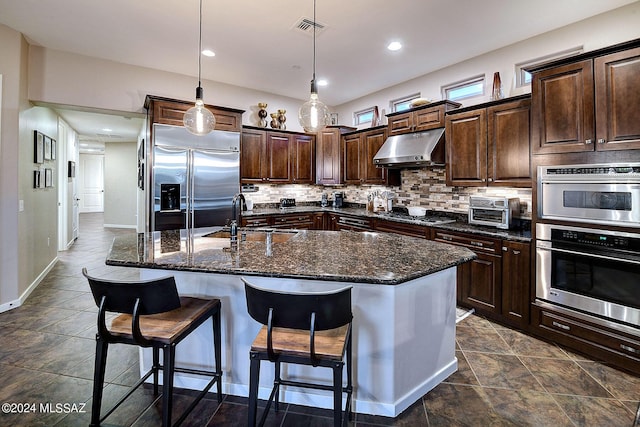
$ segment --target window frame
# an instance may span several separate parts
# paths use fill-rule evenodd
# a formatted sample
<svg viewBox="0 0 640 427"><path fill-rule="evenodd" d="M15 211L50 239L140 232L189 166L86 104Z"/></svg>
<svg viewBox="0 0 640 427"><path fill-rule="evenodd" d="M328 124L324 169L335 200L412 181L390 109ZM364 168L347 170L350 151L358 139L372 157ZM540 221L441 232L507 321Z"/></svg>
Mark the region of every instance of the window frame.
<svg viewBox="0 0 640 427"><path fill-rule="evenodd" d="M445 99L453 101L457 101L470 98L480 97L485 95L486 79L485 74L475 75L475 76L454 82L441 86L441 92L443 99ZM481 93L475 93L459 97L452 97L448 94L453 90L462 89L462 88L476 86L474 85L480 84L481 88Z"/></svg>
<svg viewBox="0 0 640 427"><path fill-rule="evenodd" d="M573 56L578 55L584 52L584 45L578 46L560 51L518 63L514 64L516 78L515 87L517 88L526 87L531 85L531 77L527 82L527 77L532 75L524 69L526 68L535 67L542 64L556 60L567 58Z"/></svg>
<svg viewBox="0 0 640 427"><path fill-rule="evenodd" d="M393 112L400 112L405 111L411 108L410 102L421 97L421 93L419 92L410 95L397 98L393 99L389 101L390 110L393 114ZM407 108L400 110L399 111L397 106L407 103Z"/></svg>
<svg viewBox="0 0 640 427"><path fill-rule="evenodd" d="M367 108L356 111L353 114L353 120L354 126L356 126L368 124L372 123L375 107L376 106L372 106ZM369 120L361 120L361 117L369 115L370 114L371 116Z"/></svg>

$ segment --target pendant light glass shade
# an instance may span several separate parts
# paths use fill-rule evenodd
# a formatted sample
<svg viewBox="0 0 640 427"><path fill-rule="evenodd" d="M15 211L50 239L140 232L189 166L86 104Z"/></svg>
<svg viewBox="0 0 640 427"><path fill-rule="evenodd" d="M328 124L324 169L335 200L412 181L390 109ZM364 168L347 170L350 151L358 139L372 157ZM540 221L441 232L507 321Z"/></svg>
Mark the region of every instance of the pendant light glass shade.
<svg viewBox="0 0 640 427"><path fill-rule="evenodd" d="M300 107L298 116L300 124L306 132L314 133L326 127L329 123L330 116L328 107L318 99L317 91L315 88L315 80L311 82L312 87L309 101L306 102Z"/></svg>
<svg viewBox="0 0 640 427"><path fill-rule="evenodd" d="M318 99L315 70L316 66L316 0L314 0L313 21L313 76L311 83L310 99L301 106L299 110L298 117L300 124L306 132L314 133L326 127L329 123L330 115L327 106Z"/></svg>
<svg viewBox="0 0 640 427"><path fill-rule="evenodd" d="M187 110L184 116L183 123L186 129L191 133L195 135L205 135L214 130L216 121L214 115L209 110L205 108L202 98L203 89L199 86L196 90L196 99L195 106Z"/></svg>
<svg viewBox="0 0 640 427"><path fill-rule="evenodd" d="M198 56L198 86L196 89L196 98L195 105L186 111L183 118L183 123L186 129L192 134L200 136L205 135L214 130L216 121L214 116L209 110L205 108L203 100L203 90L201 86L201 78L202 34L202 0L200 0L199 19L199 33Z"/></svg>

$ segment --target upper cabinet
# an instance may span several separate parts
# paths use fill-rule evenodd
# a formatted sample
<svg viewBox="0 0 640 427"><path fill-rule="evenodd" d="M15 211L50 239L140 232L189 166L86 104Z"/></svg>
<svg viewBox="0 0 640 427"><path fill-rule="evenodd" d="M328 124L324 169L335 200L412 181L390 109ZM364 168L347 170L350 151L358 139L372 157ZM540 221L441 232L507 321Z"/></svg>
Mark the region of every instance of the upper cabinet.
<svg viewBox="0 0 640 427"><path fill-rule="evenodd" d="M431 129L441 128L445 126L445 112L460 107L461 104L446 100L433 103L404 112L393 113L387 114L388 122L388 135L391 136L399 134L423 131Z"/></svg>
<svg viewBox="0 0 640 427"><path fill-rule="evenodd" d="M317 132L316 139L316 184L329 185L342 183L342 134L355 131L356 128L344 126L329 126Z"/></svg>
<svg viewBox="0 0 640 427"><path fill-rule="evenodd" d="M640 49L637 41L581 55L533 70L532 91L532 150L534 154L543 154L632 149L640 148L640 77Z"/></svg>
<svg viewBox="0 0 640 427"><path fill-rule="evenodd" d="M445 121L446 147L446 183L451 186L496 186L531 187L530 137L530 100L527 94L519 97L493 102L448 113Z"/></svg>
<svg viewBox="0 0 640 427"><path fill-rule="evenodd" d="M348 184L366 184L399 185L400 181L400 172L397 170L376 167L374 163L373 158L385 141L387 137L387 128L383 126L373 128L364 130L345 135L343 138L344 143L343 156L343 183Z"/></svg>
<svg viewBox="0 0 640 427"><path fill-rule="evenodd" d="M183 101L147 95L145 102L145 108L148 110L150 117L149 123L157 123L178 126L183 126L183 121L184 113L190 108L194 106L194 102ZM209 105L207 103L206 108L212 112L216 120L215 130L219 130L240 132L241 128L243 110L234 109Z"/></svg>
<svg viewBox="0 0 640 427"><path fill-rule="evenodd" d="M264 130L260 128L245 127L242 132L241 145L240 173L242 183L249 183L266 182L275 184L294 183L314 183L314 158L315 148L314 143L315 139L313 135L290 132Z"/></svg>

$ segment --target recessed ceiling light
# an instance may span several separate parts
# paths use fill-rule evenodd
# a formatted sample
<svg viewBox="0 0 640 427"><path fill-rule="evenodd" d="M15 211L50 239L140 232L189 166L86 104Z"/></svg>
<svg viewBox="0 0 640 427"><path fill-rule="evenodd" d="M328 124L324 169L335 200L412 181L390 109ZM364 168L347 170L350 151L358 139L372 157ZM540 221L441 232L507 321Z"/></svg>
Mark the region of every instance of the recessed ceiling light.
<svg viewBox="0 0 640 427"><path fill-rule="evenodd" d="M214 57L216 53L209 49L206 49L202 51L202 53L203 55L209 57Z"/></svg>
<svg viewBox="0 0 640 427"><path fill-rule="evenodd" d="M325 79L318 79L320 80L316 80L318 81L316 82L318 86L326 86L328 85L328 81Z"/></svg>
<svg viewBox="0 0 640 427"><path fill-rule="evenodd" d="M102 128L102 131L105 132L112 132L112 129L108 128Z"/></svg>
<svg viewBox="0 0 640 427"><path fill-rule="evenodd" d="M395 41L390 43L389 44L387 47L388 50L392 51L396 51L401 49L402 48L402 44L399 42Z"/></svg>

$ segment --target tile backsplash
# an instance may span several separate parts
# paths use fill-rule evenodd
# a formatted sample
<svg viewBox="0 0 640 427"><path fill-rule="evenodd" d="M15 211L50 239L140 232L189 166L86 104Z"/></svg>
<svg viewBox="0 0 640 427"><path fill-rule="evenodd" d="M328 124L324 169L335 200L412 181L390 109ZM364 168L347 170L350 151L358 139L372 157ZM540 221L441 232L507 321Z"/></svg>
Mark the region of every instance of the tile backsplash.
<svg viewBox="0 0 640 427"><path fill-rule="evenodd" d="M302 185L297 184L285 185L259 184L257 192L245 193L245 197L251 199L255 204L276 203L282 198L295 198L297 202L320 202L322 192L327 192L330 201L333 200L332 192L336 191L345 192L345 202L366 204L368 194L377 190L389 190L395 194L393 205L412 206L422 206L429 209L459 213L467 213L468 209L469 197L473 195L484 195L510 197L519 197L521 206L521 218L530 219L532 192L530 188L482 187L450 187L445 184L445 167L429 167L417 169L405 169L401 171L401 185L390 187L375 185L344 185L336 186Z"/></svg>

